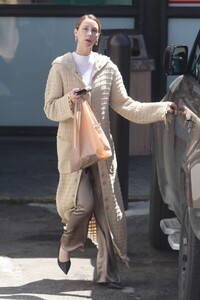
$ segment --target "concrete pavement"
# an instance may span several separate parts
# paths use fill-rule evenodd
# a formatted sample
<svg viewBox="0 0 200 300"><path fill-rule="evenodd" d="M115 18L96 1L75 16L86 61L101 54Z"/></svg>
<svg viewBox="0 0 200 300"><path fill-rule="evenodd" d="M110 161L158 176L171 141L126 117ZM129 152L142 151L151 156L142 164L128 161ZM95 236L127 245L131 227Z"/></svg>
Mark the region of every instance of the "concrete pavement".
<svg viewBox="0 0 200 300"><path fill-rule="evenodd" d="M148 239L148 215L147 202L141 202L131 209L136 213L127 217L128 239L128 255L130 259L130 268L126 268L123 264L120 264L121 279L124 285L122 290L112 290L98 286L93 280L93 276L95 273L95 262L97 251L96 247L88 240L84 252L77 251L73 252L71 260L72 262L71 268L67 276L57 267L57 254L60 236L62 231L61 225L53 203L39 203L19 204L13 203L9 205L6 203L0 203L0 226L1 230L0 241L0 300L78 300L82 299L103 300L127 300L131 299L136 300L177 300L177 277L178 273L177 262L177 252L165 253L158 252L151 248Z"/></svg>

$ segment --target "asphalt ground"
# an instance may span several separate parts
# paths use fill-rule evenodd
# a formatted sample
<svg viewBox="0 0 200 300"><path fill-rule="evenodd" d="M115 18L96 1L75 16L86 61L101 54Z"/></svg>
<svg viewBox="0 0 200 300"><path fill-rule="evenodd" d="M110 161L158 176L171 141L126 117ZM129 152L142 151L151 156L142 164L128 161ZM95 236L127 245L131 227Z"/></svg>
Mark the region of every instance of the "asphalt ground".
<svg viewBox="0 0 200 300"><path fill-rule="evenodd" d="M1 230L0 239L0 299L29 300L91 299L98 300L102 299L113 300L123 299L146 300L177 300L177 276L178 272L177 261L177 252L162 253L157 251L150 246L148 238L149 184L151 157L130 157L129 168L129 207L126 212L128 233L128 253L130 260L130 267L120 264L121 277L124 287L121 291L99 287L93 279L95 272L95 262L97 251L96 247L88 240L84 252L76 251L72 254L72 266L66 277L57 266L57 255L62 228L55 206L55 193L58 179L56 149L55 140L51 138L0 138L0 226Z"/></svg>
<svg viewBox="0 0 200 300"><path fill-rule="evenodd" d="M57 163L56 144L55 138L43 137L0 137L0 200L10 199L27 200L44 200L55 199L55 192L57 187L58 179ZM147 200L149 195L149 183L151 159L151 156L132 156L129 160L129 174L128 179L129 191L128 195L130 200Z"/></svg>

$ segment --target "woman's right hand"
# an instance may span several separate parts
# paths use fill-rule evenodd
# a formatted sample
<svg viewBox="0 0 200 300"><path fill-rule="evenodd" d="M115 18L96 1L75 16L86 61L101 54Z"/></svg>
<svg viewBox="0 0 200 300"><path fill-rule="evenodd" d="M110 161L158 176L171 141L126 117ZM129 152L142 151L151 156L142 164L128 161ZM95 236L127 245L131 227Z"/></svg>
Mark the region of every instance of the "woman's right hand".
<svg viewBox="0 0 200 300"><path fill-rule="evenodd" d="M75 94L79 91L79 88L76 88L72 89L69 93L70 100L71 100L73 104L74 102L74 104L80 100L80 95Z"/></svg>

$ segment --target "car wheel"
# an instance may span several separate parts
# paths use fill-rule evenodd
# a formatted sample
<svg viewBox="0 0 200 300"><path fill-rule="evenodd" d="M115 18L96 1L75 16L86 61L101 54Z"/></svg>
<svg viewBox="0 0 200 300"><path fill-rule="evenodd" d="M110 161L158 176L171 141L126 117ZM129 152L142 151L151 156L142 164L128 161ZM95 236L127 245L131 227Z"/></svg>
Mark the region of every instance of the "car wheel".
<svg viewBox="0 0 200 300"><path fill-rule="evenodd" d="M155 162L153 160L152 164L152 168L150 186L150 200L149 221L149 235L150 243L155 249L160 250L171 250L171 248L168 243L168 236L164 234L160 227L160 221L163 219L174 217L174 213L168 209L168 207L163 201L159 188L157 174Z"/></svg>
<svg viewBox="0 0 200 300"><path fill-rule="evenodd" d="M183 216L182 224L181 229L180 248L179 255L179 300L186 300L190 299L195 300L200 300L200 284L199 286L200 278L200 241L194 234L189 218L187 209Z"/></svg>

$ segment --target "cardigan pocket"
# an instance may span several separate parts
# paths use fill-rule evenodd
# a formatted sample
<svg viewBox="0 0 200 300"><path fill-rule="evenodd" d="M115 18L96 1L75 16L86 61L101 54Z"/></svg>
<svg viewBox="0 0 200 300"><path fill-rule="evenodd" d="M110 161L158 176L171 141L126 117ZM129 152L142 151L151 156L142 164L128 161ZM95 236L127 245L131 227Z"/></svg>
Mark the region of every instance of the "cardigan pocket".
<svg viewBox="0 0 200 300"><path fill-rule="evenodd" d="M69 170L69 152L70 154L72 149L71 147L72 143L71 143L66 139L60 136L57 136L57 147L58 165L58 169L60 173L70 173Z"/></svg>

